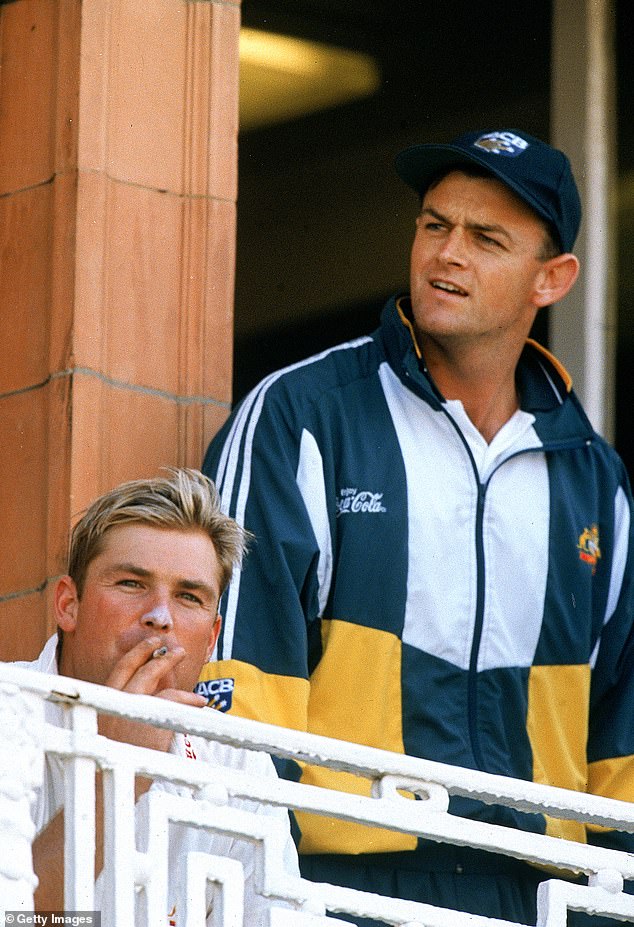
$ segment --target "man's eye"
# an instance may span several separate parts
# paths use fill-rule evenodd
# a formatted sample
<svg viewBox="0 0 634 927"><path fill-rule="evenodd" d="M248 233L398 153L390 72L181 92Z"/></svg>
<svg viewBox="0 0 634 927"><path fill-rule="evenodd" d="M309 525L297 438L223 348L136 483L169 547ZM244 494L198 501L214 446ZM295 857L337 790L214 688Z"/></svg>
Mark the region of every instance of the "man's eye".
<svg viewBox="0 0 634 927"><path fill-rule="evenodd" d="M484 243L488 245L494 246L498 248L502 247L501 242L481 232L480 236L480 240Z"/></svg>
<svg viewBox="0 0 634 927"><path fill-rule="evenodd" d="M203 600L198 596L190 592L181 592L181 598L185 599L185 600L194 604L200 605L204 604Z"/></svg>
<svg viewBox="0 0 634 927"><path fill-rule="evenodd" d="M130 588L140 588L141 585L139 581L134 579L123 579L118 581L117 585L118 585Z"/></svg>

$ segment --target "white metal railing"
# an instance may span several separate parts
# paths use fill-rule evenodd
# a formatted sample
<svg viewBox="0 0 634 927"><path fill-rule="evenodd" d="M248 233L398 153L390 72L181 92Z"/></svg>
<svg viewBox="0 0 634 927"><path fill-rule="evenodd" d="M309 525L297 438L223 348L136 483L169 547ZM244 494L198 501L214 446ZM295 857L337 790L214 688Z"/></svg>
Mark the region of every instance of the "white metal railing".
<svg viewBox="0 0 634 927"><path fill-rule="evenodd" d="M30 851L34 834L29 811L30 798L41 781L44 752L65 758L65 907L67 911L94 910L95 769L103 769L105 852L102 924L106 927L134 924L135 898L143 888L145 924L166 925L165 883L168 821L250 840L258 849L258 891L270 901L269 927L337 927L336 913L354 914L405 927L509 927L511 923L287 876L281 866L283 834L275 829L276 821L227 806L231 796L386 828L440 842L473 847L589 876L588 886L554 878L545 880L538 889L538 927L564 927L568 908L634 922L634 896L623 893L623 879L634 879L634 855L457 817L447 811L450 794L605 826L634 833L634 805L436 763L180 705L147 696L132 695L71 679L32 672L9 664L0 664L0 837L0 914L8 910L32 910L35 881ZM108 740L97 733L97 711L123 716L210 739L352 773L373 780L372 798L299 783L258 777ZM189 905L183 925L205 925L204 900L207 883L214 884L213 925L237 927L242 923L244 873L237 860L191 853L186 864ZM140 853L135 844L133 803L135 773L189 785L198 791L198 801L160 792L148 794L146 850ZM44 704L48 699L64 706L65 728L54 727L44 721ZM400 796L398 788L413 792L423 800L412 802Z"/></svg>

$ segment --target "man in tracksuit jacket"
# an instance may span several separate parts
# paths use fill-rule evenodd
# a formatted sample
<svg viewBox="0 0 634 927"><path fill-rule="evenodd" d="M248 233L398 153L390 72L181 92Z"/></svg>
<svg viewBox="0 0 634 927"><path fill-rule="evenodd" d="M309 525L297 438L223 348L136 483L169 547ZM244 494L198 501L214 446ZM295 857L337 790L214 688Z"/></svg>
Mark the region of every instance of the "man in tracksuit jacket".
<svg viewBox="0 0 634 927"><path fill-rule="evenodd" d="M256 535L252 552L226 593L217 661L204 667L200 687L220 708L278 724L461 766L634 801L634 592L632 580L632 498L623 462L589 424L562 365L528 336L537 311L563 298L577 278L578 262L571 252L582 215L578 194L566 155L520 131L473 132L447 145L416 145L397 156L397 170L422 198L411 260L411 294L389 300L375 334L339 346L269 376L241 403L208 449L203 469L218 482L226 511ZM307 877L527 923L535 923L535 889L544 874L520 862L321 817L297 814L303 870ZM613 846L633 846L628 835L594 831L578 824L455 799L451 810L498 823ZM301 771L302 780L354 792L368 785L352 776L309 767Z"/></svg>

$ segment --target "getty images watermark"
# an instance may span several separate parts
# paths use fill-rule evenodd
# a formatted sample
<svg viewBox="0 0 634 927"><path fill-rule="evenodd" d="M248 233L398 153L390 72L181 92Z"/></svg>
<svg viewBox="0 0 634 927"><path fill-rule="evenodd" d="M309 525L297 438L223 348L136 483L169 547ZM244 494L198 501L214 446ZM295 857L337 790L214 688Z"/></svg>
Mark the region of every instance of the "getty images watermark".
<svg viewBox="0 0 634 927"><path fill-rule="evenodd" d="M37 912L17 911L6 911L4 915L4 927L17 927L23 925L38 925L38 927L52 927L52 925L72 925L72 927L101 927L101 912L95 911L47 911Z"/></svg>

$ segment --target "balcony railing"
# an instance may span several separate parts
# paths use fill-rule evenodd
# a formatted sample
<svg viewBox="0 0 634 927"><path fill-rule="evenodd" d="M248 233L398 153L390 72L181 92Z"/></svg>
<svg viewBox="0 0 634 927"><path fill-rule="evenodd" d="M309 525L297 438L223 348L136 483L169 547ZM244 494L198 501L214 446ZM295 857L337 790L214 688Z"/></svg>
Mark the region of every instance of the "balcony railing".
<svg viewBox="0 0 634 927"><path fill-rule="evenodd" d="M282 837L274 821L230 807L226 802L233 796L425 837L434 841L478 848L561 870L562 878L548 878L538 887L538 927L565 927L568 908L634 922L634 896L622 892L624 879L634 879L634 855L456 817L447 810L451 795L634 832L634 805L422 760L171 703L165 700L129 694L62 677L36 673L0 663L0 835L0 911L32 911L35 884L31 852L34 831L29 811L31 797L41 781L45 752L65 759L65 911L92 911L95 907L94 863L95 837L95 770L102 769L104 787L104 892L101 917L104 927L127 927L135 922L135 903L143 898L143 924L166 925L165 890L167 868L166 843L156 837L170 820L251 841L257 848L257 890L270 901L269 927L336 927L339 913L357 914L403 927L510 927L511 923L291 877L281 869ZM348 772L373 780L372 798L289 781L260 778L109 740L97 734L97 711L126 717L205 738ZM217 927L238 927L242 922L244 877L237 860L192 853L186 863L190 902L183 925L205 925L204 897L207 883L215 885L213 923ZM144 853L137 850L133 811L135 774L172 780L203 791L204 803L164 793L150 793L148 833L143 837ZM47 700L63 705L65 728L45 723L43 706ZM587 874L588 885L566 881L563 871ZM415 793L421 800L413 802L399 795L399 788Z"/></svg>

